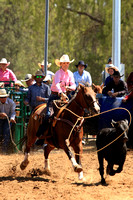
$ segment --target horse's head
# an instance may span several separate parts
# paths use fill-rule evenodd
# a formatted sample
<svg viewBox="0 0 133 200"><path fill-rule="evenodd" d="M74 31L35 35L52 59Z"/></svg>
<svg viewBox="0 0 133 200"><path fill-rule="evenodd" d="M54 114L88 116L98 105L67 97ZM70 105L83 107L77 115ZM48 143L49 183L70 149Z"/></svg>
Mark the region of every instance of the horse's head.
<svg viewBox="0 0 133 200"><path fill-rule="evenodd" d="M87 87L88 86L84 86L80 84L79 87L80 87L77 97L78 95L78 101L80 101L80 105L84 108L87 108L90 112L90 114L96 114L100 112L100 108L96 99L96 93L93 91L91 86Z"/></svg>

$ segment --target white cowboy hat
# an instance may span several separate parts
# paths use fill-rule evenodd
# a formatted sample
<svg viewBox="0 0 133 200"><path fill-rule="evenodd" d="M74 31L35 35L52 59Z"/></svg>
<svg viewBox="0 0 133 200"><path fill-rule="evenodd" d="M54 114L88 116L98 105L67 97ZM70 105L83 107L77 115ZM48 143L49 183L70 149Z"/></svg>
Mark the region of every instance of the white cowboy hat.
<svg viewBox="0 0 133 200"><path fill-rule="evenodd" d="M32 74L26 74L25 76L25 80L20 80L23 82L25 82L31 79L32 79Z"/></svg>
<svg viewBox="0 0 133 200"><path fill-rule="evenodd" d="M32 77L34 80L36 76L42 76L44 79L45 76L42 71L38 70L37 71L34 76L33 74Z"/></svg>
<svg viewBox="0 0 133 200"><path fill-rule="evenodd" d="M14 85L17 85L21 87L25 87L22 83L21 81L17 80Z"/></svg>
<svg viewBox="0 0 133 200"><path fill-rule="evenodd" d="M115 71L119 71L118 67L114 66L113 64L109 64L106 68L105 66L105 70L108 74L108 70L110 69L114 69Z"/></svg>
<svg viewBox="0 0 133 200"><path fill-rule="evenodd" d="M42 63L38 63L38 64L41 69L41 66L44 66L44 61L43 59ZM47 68L49 68L52 64L47 62Z"/></svg>
<svg viewBox="0 0 133 200"><path fill-rule="evenodd" d="M8 97L9 95L9 93L8 95L5 89L0 89L0 97Z"/></svg>
<svg viewBox="0 0 133 200"><path fill-rule="evenodd" d="M61 60L57 59L55 60L55 64L58 66L60 66L62 62L67 62L71 63L75 60L74 59L70 61L69 56L68 55L64 55L59 59Z"/></svg>
<svg viewBox="0 0 133 200"><path fill-rule="evenodd" d="M2 58L0 62L0 64L4 64L8 66L9 64L10 66L10 62L9 61L8 63L6 58Z"/></svg>

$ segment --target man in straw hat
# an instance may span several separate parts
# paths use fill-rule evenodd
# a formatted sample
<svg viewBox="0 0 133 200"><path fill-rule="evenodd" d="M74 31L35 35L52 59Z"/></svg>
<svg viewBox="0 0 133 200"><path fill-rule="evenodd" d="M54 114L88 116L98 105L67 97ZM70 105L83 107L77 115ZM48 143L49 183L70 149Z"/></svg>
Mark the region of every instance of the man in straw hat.
<svg viewBox="0 0 133 200"><path fill-rule="evenodd" d="M110 75L105 79L105 81L104 85L107 85L112 79L113 81L113 74L115 71L119 71L117 67L112 64L108 64L110 65L107 67L105 67L105 71Z"/></svg>
<svg viewBox="0 0 133 200"><path fill-rule="evenodd" d="M48 70L50 67L51 65L52 64L47 62L47 72L45 77L43 81L43 82L48 84L53 80L54 74L52 71ZM39 67L40 67L42 72L44 73L44 61L43 59L42 63L38 63Z"/></svg>
<svg viewBox="0 0 133 200"><path fill-rule="evenodd" d="M16 105L12 99L8 98L9 95L7 93L5 89L0 89L0 136L4 137L3 138L3 144L2 148L3 152L8 153L9 151L9 146L11 141L10 140L10 130L9 123L16 123L15 118L15 113L16 115L15 111ZM8 120L9 118L9 122Z"/></svg>
<svg viewBox="0 0 133 200"><path fill-rule="evenodd" d="M27 88L23 88L21 89L20 87L20 91L24 92L28 92L29 87L35 83L35 81L32 77L32 74L27 74L26 73L25 78L24 80L21 80L21 82L25 82L27 86Z"/></svg>
<svg viewBox="0 0 133 200"><path fill-rule="evenodd" d="M110 81L104 88L102 92L103 94L111 97L120 97L124 96L127 92L127 86L126 82L125 82L120 79L123 75L121 76L119 71L115 71L113 74L113 80Z"/></svg>
<svg viewBox="0 0 133 200"><path fill-rule="evenodd" d="M25 87L22 83L22 82L18 80L14 83L15 87L15 88L16 93L17 91L21 91L21 89L22 89Z"/></svg>
<svg viewBox="0 0 133 200"><path fill-rule="evenodd" d="M47 105L47 109L45 118L44 122L39 128L37 134L38 137L47 130L49 124L48 121L50 114L51 114L49 109L50 103L54 100L60 99L61 98L64 102L68 101L67 92L68 91L72 91L76 89L76 86L75 81L73 75L73 73L69 70L68 70L70 63L71 63L75 60L70 60L68 55L64 55L59 59L61 60L57 59L55 61L56 65L60 67L60 68L55 74L51 87L51 94Z"/></svg>
<svg viewBox="0 0 133 200"><path fill-rule="evenodd" d="M0 81L4 81L2 82L6 81L10 81L11 80L15 82L17 81L16 75L12 72L13 71L7 68L10 64L10 62L7 62L6 58L2 58L0 62ZM9 86L9 82L5 82L5 86Z"/></svg>
<svg viewBox="0 0 133 200"><path fill-rule="evenodd" d="M45 102L47 102L51 92L49 86L43 83L43 80L45 76L44 75L42 72L43 71L38 70L32 77L36 82L36 83L30 86L28 91L27 98L25 101L25 105L29 105L28 104L31 106L32 110L37 106Z"/></svg>
<svg viewBox="0 0 133 200"><path fill-rule="evenodd" d="M28 87L34 84L35 82L33 78L32 79L32 74L27 74L26 73L25 78L24 80L21 80L21 82L25 82L27 86Z"/></svg>

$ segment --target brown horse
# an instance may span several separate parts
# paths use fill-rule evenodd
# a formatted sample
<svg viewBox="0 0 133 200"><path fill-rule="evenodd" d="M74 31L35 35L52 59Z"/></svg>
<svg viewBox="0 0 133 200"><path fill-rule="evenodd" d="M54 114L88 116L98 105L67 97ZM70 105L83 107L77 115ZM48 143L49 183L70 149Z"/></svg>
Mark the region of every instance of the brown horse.
<svg viewBox="0 0 133 200"><path fill-rule="evenodd" d="M64 106L58 113L54 119L54 123L53 121L50 127L48 135L45 139L46 139L47 144L45 147L44 153L45 161L45 169L50 169L48 158L49 154L55 147L63 149L72 163L74 170L74 171L79 173L79 179L83 179L83 172L81 164L82 144L83 132L83 128L82 126L83 122L84 110L85 108L89 110L91 115L99 113L100 111L99 105L97 103L95 94L91 87L88 87L80 85L80 89L78 89L74 96L70 101L67 106ZM29 162L28 159L28 154L30 150L30 148L34 143L36 139L36 132L38 128L39 124L39 120L35 120L31 115L28 126L27 135L28 138L26 147L25 152L25 156L24 161L20 164L21 169L25 169ZM71 151L70 146L72 147L75 153L75 158ZM75 127L75 123L77 123L76 125ZM76 120L79 119L78 121Z"/></svg>

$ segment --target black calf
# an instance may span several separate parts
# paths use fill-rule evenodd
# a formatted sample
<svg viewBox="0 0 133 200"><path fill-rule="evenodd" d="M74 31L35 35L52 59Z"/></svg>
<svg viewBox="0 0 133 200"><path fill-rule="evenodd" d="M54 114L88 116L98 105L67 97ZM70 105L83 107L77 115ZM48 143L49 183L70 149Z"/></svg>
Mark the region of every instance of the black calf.
<svg viewBox="0 0 133 200"><path fill-rule="evenodd" d="M98 153L99 166L99 170L101 177L101 183L103 184L105 183L104 174L104 167L103 165L104 157L107 162L108 162L107 169L106 168L107 174L108 174L112 176L116 174L114 173L119 173L122 171L123 167L126 157L127 150L126 146L126 142L128 139L127 135L129 127L128 124L128 120L124 119L126 120L123 120L116 122L112 120L112 124L113 128L104 128L98 133L96 142L97 148L97 150L100 150L99 152ZM108 146L102 150L101 151L100 149L104 147L111 142L117 138L118 137L119 137L118 139ZM115 171L113 168L114 164L118 165L118 167Z"/></svg>

